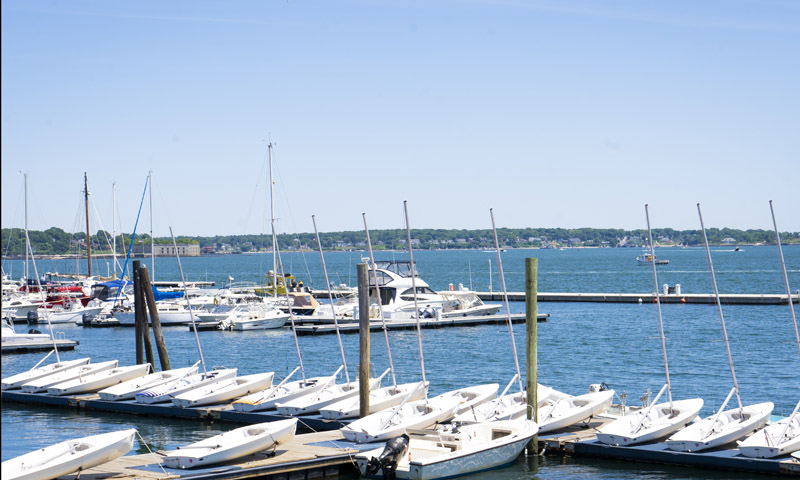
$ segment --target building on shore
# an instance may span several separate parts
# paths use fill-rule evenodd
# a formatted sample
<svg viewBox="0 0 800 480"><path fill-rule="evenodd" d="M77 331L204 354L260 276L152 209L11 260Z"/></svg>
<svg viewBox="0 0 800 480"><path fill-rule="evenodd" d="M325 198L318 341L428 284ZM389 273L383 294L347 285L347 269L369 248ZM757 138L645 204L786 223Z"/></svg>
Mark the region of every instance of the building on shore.
<svg viewBox="0 0 800 480"><path fill-rule="evenodd" d="M149 243L141 243L139 244L134 244L132 250L132 255L135 257L145 257L151 255L151 247L154 247L154 256L175 256L176 252L175 246L172 244L158 244L152 245ZM199 244L179 244L177 246L177 253L181 256L200 256L200 248Z"/></svg>

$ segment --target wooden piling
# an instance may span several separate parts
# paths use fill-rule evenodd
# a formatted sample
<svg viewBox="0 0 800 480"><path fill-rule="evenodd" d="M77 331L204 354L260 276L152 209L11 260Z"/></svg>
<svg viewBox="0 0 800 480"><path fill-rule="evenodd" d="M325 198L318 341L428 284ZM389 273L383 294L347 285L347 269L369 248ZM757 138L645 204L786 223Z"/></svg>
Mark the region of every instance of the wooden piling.
<svg viewBox="0 0 800 480"><path fill-rule="evenodd" d="M148 323L149 325L146 303L145 289L142 281L141 274L143 268L140 264L139 270L135 270L135 278L139 285L138 294L135 300L136 310L136 315L143 343L146 361L151 365L151 371L155 371L154 357L150 337Z"/></svg>
<svg viewBox="0 0 800 480"><path fill-rule="evenodd" d="M527 404L533 406L533 409L528 409L528 418L538 422L538 411L536 407L538 403L537 394L538 377L537 372L537 326L538 310L537 297L538 289L537 285L538 279L538 258L525 258L525 264L526 280L525 284L526 298L526 378ZM538 435L532 438L528 446L528 454L538 454Z"/></svg>
<svg viewBox="0 0 800 480"><path fill-rule="evenodd" d="M358 263L357 268L358 296L359 300L359 334L360 346L359 369L359 388L360 410L360 418L369 415L369 378L370 373L369 369L370 357L370 325L369 300L368 267L366 263Z"/></svg>
<svg viewBox="0 0 800 480"><path fill-rule="evenodd" d="M162 371L170 370L171 369L162 329L156 303L154 297L148 271L146 266L141 266L139 270L140 282L143 290L151 321L153 333L155 340Z"/></svg>
<svg viewBox="0 0 800 480"><path fill-rule="evenodd" d="M133 261L132 275L133 277L134 297L134 318L136 345L136 364L144 364L143 335L140 319L144 306L140 304L140 297L139 292L140 288L139 274L139 270L141 262L138 260Z"/></svg>

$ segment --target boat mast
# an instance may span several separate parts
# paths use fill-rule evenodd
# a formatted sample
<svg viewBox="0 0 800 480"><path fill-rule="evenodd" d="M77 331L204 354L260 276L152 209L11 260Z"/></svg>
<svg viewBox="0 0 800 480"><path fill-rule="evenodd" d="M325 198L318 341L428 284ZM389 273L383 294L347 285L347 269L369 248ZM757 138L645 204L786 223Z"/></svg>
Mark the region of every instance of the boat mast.
<svg viewBox="0 0 800 480"><path fill-rule="evenodd" d="M660 297L658 291L658 284L656 266L656 261L651 262L653 273L653 277L655 290L655 299L657 307L659 333L662 350L662 355L664 364L668 397L670 404L670 408L672 411L673 405L671 390L671 386L668 367L668 362L665 339L663 328L662 313L661 308ZM646 203L645 206L648 235L651 258L655 259L654 246L650 224L648 205Z"/></svg>
<svg viewBox="0 0 800 480"><path fill-rule="evenodd" d="M800 335L798 332L798 327L794 309L792 297L789 284L788 277L781 245L780 237L775 218L772 200L769 201L775 233L776 242L778 249L783 275L785 288L786 288L788 303L790 310L794 328L798 349L800 352Z"/></svg>
<svg viewBox="0 0 800 480"><path fill-rule="evenodd" d="M273 272L272 284L273 286L273 299L277 299L277 292L278 288L277 281L277 239L275 229L274 202L272 164L272 145L271 141L268 145L269 159L269 182L270 204L270 217L272 241L273 265L272 273ZM288 291L286 284L286 278L284 275L284 287L285 291Z"/></svg>
<svg viewBox="0 0 800 480"><path fill-rule="evenodd" d="M85 183L85 191L84 189L85 197L86 226L87 255L88 271L88 277L92 277L91 243L90 232L89 209L88 198L89 194L88 187L88 181L86 171L84 175Z"/></svg>
<svg viewBox="0 0 800 480"><path fill-rule="evenodd" d="M292 310L293 301L290 298L287 287L285 290L285 295L287 303L289 307L289 315L297 353L299 362L299 367L303 381L305 382L306 380L301 352L299 346L299 340L296 331L295 316ZM280 254L278 254L279 265L281 270L281 274L284 279L286 278L284 268ZM289 378L288 376L283 380L285 381ZM277 246L277 242L273 245Z"/></svg>
<svg viewBox="0 0 800 480"><path fill-rule="evenodd" d="M366 236L372 274L375 282L376 292L376 296L378 300L378 306L387 347L388 358L389 360L393 385L397 386L391 351L389 343L388 330L386 324L385 317L382 305L382 301L380 293L380 287L377 276L377 269L375 263L369 230L367 225L366 214L362 212Z"/></svg>
<svg viewBox="0 0 800 480"><path fill-rule="evenodd" d="M171 224L169 228L181 276L182 283L184 286L184 297L186 300L186 307L189 312L191 323L196 339L200 357L200 360L203 368L204 376L207 374L207 371L202 349L197 329L193 311L185 288L186 283L175 238L172 229Z"/></svg>
<svg viewBox="0 0 800 480"><path fill-rule="evenodd" d="M151 279L154 284L156 278L155 273L154 250L153 223L153 214L152 191L152 171L149 171L148 177L149 181L149 195L150 217L150 226L151 248ZM176 247L176 256L177 254L177 244ZM184 290L186 287L184 281Z"/></svg>
<svg viewBox="0 0 800 480"><path fill-rule="evenodd" d="M412 285L415 309L415 314L417 330L420 364L421 368L423 385L427 383L425 374L423 350L422 347L422 338L420 322L420 315L418 303L416 284L416 270L413 258L413 249L411 243L411 237L407 206L407 202L405 199L403 203L407 235L408 248L409 254ZM427 390L425 390L426 401L427 399Z"/></svg>
<svg viewBox="0 0 800 480"><path fill-rule="evenodd" d="M350 384L349 374L347 368L345 356L341 340L338 321L336 315L336 308L334 303L330 284L323 253L322 247L315 220L315 215L312 215L312 220L319 249L321 262L327 287L329 301L330 301L333 318L341 354L347 383Z"/></svg>
<svg viewBox="0 0 800 480"><path fill-rule="evenodd" d="M699 202L697 208L701 226L710 272L715 295L716 303L720 319L728 359L740 412L740 418L744 419L739 389L731 354L730 346L720 300L715 274L708 241Z"/></svg>
<svg viewBox="0 0 800 480"><path fill-rule="evenodd" d="M503 294L504 305L506 313L506 320L511 343L517 379L519 384L521 394L524 390L522 383L517 351L514 336L512 323L510 313L509 301L505 283L498 238L496 228L492 207L490 211L498 268L498 275Z"/></svg>
<svg viewBox="0 0 800 480"><path fill-rule="evenodd" d="M25 198L24 205L25 227L25 239L26 243L25 254L25 273L26 289L29 275L29 252L30 248L28 232L28 193L27 180L28 174L24 172L24 186Z"/></svg>
<svg viewBox="0 0 800 480"><path fill-rule="evenodd" d="M112 279L116 279L116 269L117 265L116 248L115 222L116 220L115 216L116 196L116 182L113 182L112 185L113 198L112 205L112 251L114 270L115 272Z"/></svg>

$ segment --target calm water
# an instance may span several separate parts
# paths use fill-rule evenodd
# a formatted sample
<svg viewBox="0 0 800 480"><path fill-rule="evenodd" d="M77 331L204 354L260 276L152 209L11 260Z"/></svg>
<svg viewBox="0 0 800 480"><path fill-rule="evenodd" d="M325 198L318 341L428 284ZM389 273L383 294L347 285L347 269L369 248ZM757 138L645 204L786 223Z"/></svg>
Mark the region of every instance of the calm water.
<svg viewBox="0 0 800 480"><path fill-rule="evenodd" d="M665 381L657 332L656 308L652 305L540 303L538 311L551 314L550 321L539 324L539 382L573 394L583 393L590 383L606 382L619 393L626 392L629 405L639 404L639 398L648 388L656 393ZM800 362L787 305L777 306L723 306L737 375L744 402L773 401L776 414L788 415L800 397ZM66 439L135 426L153 450L171 448L206 437L237 425L92 413L4 404L2 408L2 460ZM732 384L716 309L708 305L669 305L662 306L673 391L676 398L703 397L705 416L724 400ZM524 257L539 258L539 290L551 292L651 292L653 283L650 268L636 264L634 249L574 249L570 250L516 250L503 253L503 263L509 290L522 291L524 283ZM478 327L422 331L426 370L433 394L468 385L491 382L504 386L515 372L506 326ZM282 377L298 364L290 330L252 332L199 332L207 366L238 367L241 374L271 371ZM473 478L732 478L730 473L574 458L547 457L543 460L523 459L511 467ZM716 249L712 255L721 293L784 293L784 286L775 247L745 247L738 253L729 248ZM489 252L415 252L421 275L435 289L445 289L450 282L489 291L489 260L493 274L492 288L498 290L495 255ZM78 326L58 326L70 338L81 342L76 351L63 353L62 358L92 357L92 362L118 358L123 365L135 362L133 329L84 329ZM225 282L229 275L240 281L260 281L271 266L271 255L235 255L181 259L188 279ZM703 249L662 249L657 254L671 263L658 269L660 284L680 284L684 293L712 292ZM328 374L342 363L335 335L299 338L307 376ZM420 377L415 331L390 332L390 340L399 382L415 381ZM194 336L184 327L165 328L165 336L173 366L190 365L199 359ZM320 289L325 283L319 267L319 254L284 254L284 264L300 279ZM355 284L355 269L362 252L325 254L331 282ZM3 377L32 367L42 354L2 355ZM372 335L372 370L381 372L389 366L382 333ZM793 292L800 287L800 247L784 247ZM176 280L179 276L175 259L156 259L156 280ZM358 336L344 335L343 340L349 372L353 378L358 358ZM38 271L76 272L76 261L37 261ZM524 331L521 324L514 329L521 362L524 366ZM22 271L21 261L4 263L4 270L16 276ZM512 311L523 312L524 302L511 303ZM104 259L93 268L105 274ZM147 452L139 444L135 453ZM392 258L390 252L377 258Z"/></svg>

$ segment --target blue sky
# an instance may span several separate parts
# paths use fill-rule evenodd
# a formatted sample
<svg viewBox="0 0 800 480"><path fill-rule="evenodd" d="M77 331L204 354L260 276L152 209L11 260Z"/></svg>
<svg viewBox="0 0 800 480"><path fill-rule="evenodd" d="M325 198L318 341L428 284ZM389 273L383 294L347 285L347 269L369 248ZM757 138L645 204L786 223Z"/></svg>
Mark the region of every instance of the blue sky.
<svg viewBox="0 0 800 480"><path fill-rule="evenodd" d="M701 202L706 226L771 229L768 200L773 199L780 230L800 231L800 161L800 3L792 1L435 1L139 1L2 1L2 227L23 227L22 172L29 173L29 228L83 231L82 203L83 173L87 171L92 200L92 230L112 227L112 184L116 182L119 215L116 228L131 232L148 171L153 171L154 235L201 235L269 232L266 161L267 141L275 142L276 213L279 232L313 232L312 213L321 231L363 230L361 212L366 212L371 229L403 227L403 200L408 200L412 228L491 228L489 208L493 206L498 227L645 227L644 204L649 203L653 227L699 228L695 204ZM149 231L147 199L138 231Z"/></svg>

